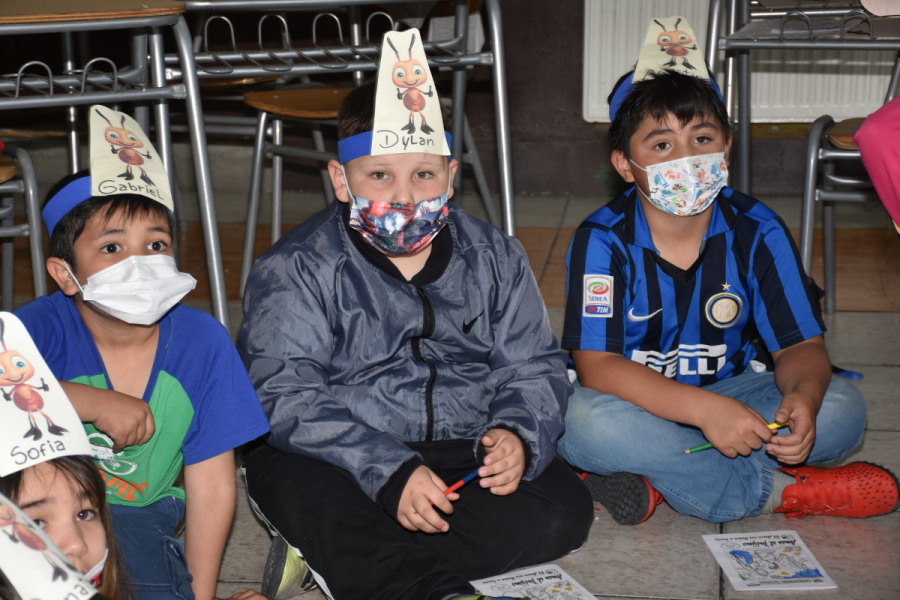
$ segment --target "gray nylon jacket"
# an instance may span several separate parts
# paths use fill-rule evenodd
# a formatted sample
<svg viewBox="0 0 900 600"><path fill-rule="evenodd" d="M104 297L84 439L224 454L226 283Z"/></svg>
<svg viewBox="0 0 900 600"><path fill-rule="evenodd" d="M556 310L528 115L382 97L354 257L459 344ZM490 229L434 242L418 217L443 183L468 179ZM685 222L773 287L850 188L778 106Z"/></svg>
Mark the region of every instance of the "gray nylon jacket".
<svg viewBox="0 0 900 600"><path fill-rule="evenodd" d="M348 470L373 501L390 477L405 463L421 457L403 443L473 438L474 453L483 434L498 426L514 430L527 445L528 465L525 480L538 476L555 456L557 442L564 429L564 414L572 387L566 376L566 359L550 329L547 314L521 243L450 204L449 236L440 234L445 266L430 282L403 281L364 256L357 233L345 227L344 205L338 202L288 233L253 265L244 296L244 319L237 345L272 427L269 443L280 450L309 456ZM427 268L439 260L437 238Z"/></svg>

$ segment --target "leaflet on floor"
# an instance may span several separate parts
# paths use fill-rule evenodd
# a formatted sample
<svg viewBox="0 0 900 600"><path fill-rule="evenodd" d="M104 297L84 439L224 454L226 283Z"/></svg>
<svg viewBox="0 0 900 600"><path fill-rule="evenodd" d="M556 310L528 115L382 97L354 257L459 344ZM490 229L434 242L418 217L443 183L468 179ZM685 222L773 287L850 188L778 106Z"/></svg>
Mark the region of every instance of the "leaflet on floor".
<svg viewBox="0 0 900 600"><path fill-rule="evenodd" d="M539 600L583 600L593 599L594 595L590 593L556 564L550 564L518 570L501 575L470 582L476 589L478 593L493 596L534 599Z"/></svg>
<svg viewBox="0 0 900 600"><path fill-rule="evenodd" d="M796 532L791 530L726 534L711 534L702 536L734 588L739 591L782 589L829 589L838 587L828 575Z"/></svg>

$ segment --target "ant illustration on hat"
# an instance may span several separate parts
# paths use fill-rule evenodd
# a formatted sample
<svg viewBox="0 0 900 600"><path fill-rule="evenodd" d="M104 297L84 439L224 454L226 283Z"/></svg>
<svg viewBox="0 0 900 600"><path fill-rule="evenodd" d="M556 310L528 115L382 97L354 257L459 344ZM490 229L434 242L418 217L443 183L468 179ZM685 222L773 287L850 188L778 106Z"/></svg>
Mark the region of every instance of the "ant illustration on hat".
<svg viewBox="0 0 900 600"><path fill-rule="evenodd" d="M0 528L10 527L11 532L3 531L13 543L21 542L27 547L41 553L53 569L52 581L59 579L66 581L68 576L65 570L54 560L55 556L50 552L47 546L40 536L27 525L17 520L17 516L10 506L0 499Z"/></svg>
<svg viewBox="0 0 900 600"><path fill-rule="evenodd" d="M104 132L104 137L111 145L111 152L119 157L127 165L125 173L118 175L128 181L134 179L131 166L137 166L141 171L140 179L151 185L155 185L141 165L145 162L143 158L152 159L151 153L142 154L135 149L144 147L144 143L132 132L125 128L125 115L122 116L121 127L115 127L100 111L95 109L96 111L109 125Z"/></svg>
<svg viewBox="0 0 900 600"><path fill-rule="evenodd" d="M672 67L676 66L676 58L681 57L685 68L694 70L697 69L686 60L690 50L698 50L696 43L693 47L687 47L693 40L687 32L679 30L678 27L682 19L680 17L676 22L673 31L667 31L664 25L654 18L654 22L661 26L664 32L659 35L657 42L661 50L671 56L671 60L663 65L665 67Z"/></svg>
<svg viewBox="0 0 900 600"><path fill-rule="evenodd" d="M434 129L428 125L422 112L426 102L424 96L433 97L434 93L431 84L427 93L418 89L418 85L422 85L428 80L428 73L418 60L412 59L411 53L416 38L413 33L409 49L409 60L401 61L399 53L389 38L387 42L395 52L397 60L392 69L392 81L398 87L397 98L403 101L404 106L410 110L409 123L400 129L411 134L417 130L414 124L414 113L418 112L421 119L421 131L426 134L433 133ZM408 89L401 92L400 87Z"/></svg>
<svg viewBox="0 0 900 600"><path fill-rule="evenodd" d="M7 348L3 339L4 329L3 319L0 319L0 344L3 350L0 354L0 389L6 401L13 401L16 407L28 413L28 417L31 427L23 437L32 437L35 442L42 438L43 434L38 426L34 413L38 412L47 420L47 431L52 434L60 436L69 431L55 424L43 410L44 402L36 390L49 391L49 387L41 377L41 387L28 384L29 380L34 377L35 371L30 362L23 357L19 351ZM13 386L12 393L5 391L7 386Z"/></svg>

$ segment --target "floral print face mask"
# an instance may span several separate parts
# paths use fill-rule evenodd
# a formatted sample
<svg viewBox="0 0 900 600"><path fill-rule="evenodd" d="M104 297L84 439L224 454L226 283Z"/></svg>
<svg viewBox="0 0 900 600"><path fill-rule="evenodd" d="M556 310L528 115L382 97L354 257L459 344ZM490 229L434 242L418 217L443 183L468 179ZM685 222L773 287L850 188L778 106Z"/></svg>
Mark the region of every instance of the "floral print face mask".
<svg viewBox="0 0 900 600"><path fill-rule="evenodd" d="M647 173L650 192L648 197L638 186L638 191L658 209L676 216L689 216L701 213L709 207L726 184L728 173L724 150L721 152L683 158L656 164L644 168L631 161L638 168Z"/></svg>
<svg viewBox="0 0 900 600"><path fill-rule="evenodd" d="M401 204L382 201L372 201L353 195L347 186L351 201L349 226L359 232L368 243L385 255L395 257L415 254L427 246L437 235L449 220L447 203L450 189L449 173L447 191L439 197L423 200L413 204ZM345 182L347 177L344 171Z"/></svg>

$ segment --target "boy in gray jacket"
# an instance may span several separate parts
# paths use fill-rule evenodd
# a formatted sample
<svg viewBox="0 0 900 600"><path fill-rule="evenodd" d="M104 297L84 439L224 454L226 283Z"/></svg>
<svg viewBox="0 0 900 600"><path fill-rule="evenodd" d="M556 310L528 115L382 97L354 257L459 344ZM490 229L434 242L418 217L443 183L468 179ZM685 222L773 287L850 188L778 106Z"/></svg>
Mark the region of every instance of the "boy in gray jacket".
<svg viewBox="0 0 900 600"><path fill-rule="evenodd" d="M338 201L286 235L254 264L244 295L245 320L237 343L273 430L267 444L250 455L245 466L249 493L259 511L290 547L275 539L263 592L284 597L297 576L312 576L331 598L464 599L474 591L468 581L560 557L584 544L593 517L591 499L576 474L554 455L571 387L566 374L566 359L551 331L543 303L521 243L447 203L458 162L431 152L370 156L376 88L370 83L349 94L339 111L339 160L328 164ZM479 477L453 494L443 490L477 469Z"/></svg>

